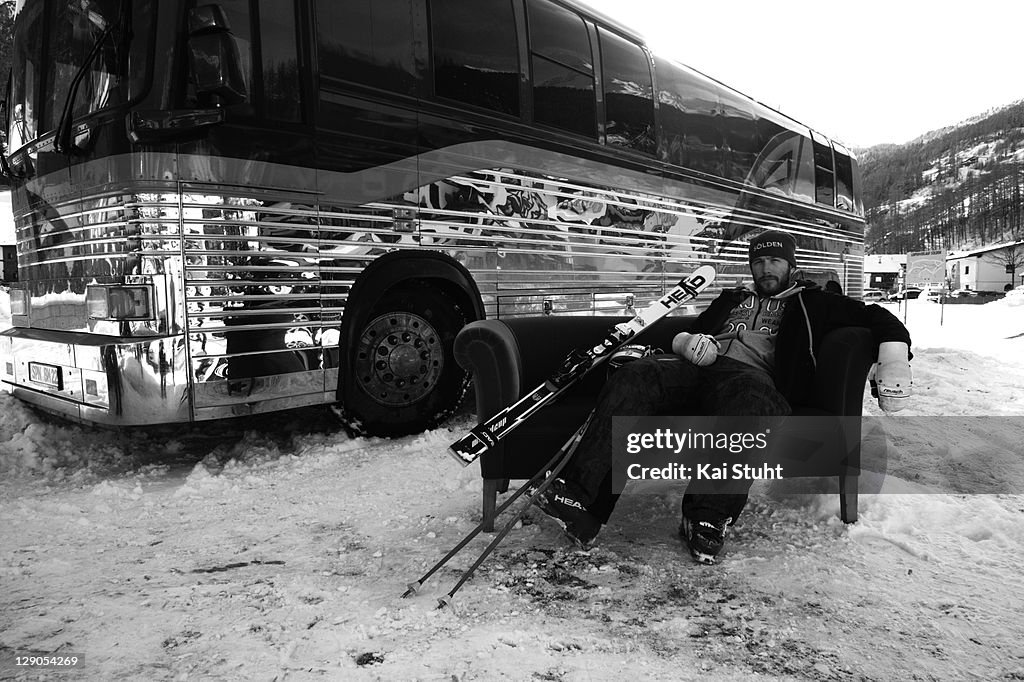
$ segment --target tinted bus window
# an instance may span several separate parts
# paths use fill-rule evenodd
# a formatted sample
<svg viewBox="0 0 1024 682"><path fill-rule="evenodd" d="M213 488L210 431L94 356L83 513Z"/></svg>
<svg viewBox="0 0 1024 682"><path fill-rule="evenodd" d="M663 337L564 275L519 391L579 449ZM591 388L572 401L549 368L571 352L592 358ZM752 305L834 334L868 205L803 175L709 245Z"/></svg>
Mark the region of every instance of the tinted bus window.
<svg viewBox="0 0 1024 682"><path fill-rule="evenodd" d="M435 91L436 95L507 114L518 115L520 110L518 92L519 69L516 32L511 0L439 0L431 3L430 14Z"/></svg>
<svg viewBox="0 0 1024 682"><path fill-rule="evenodd" d="M741 182L747 179L761 146L757 131L756 123L752 109L753 105L751 101L742 98L730 91L724 91L722 97L722 117L723 147L725 158L725 177Z"/></svg>
<svg viewBox="0 0 1024 682"><path fill-rule="evenodd" d="M606 111L606 132L608 144L627 148L651 154L655 153L656 143L654 127L653 88L648 59L643 50L637 45L618 36L602 30L600 34L602 66Z"/></svg>
<svg viewBox="0 0 1024 682"><path fill-rule="evenodd" d="M828 141L812 132L815 169L815 202L831 206L835 206L835 184L834 165L831 146Z"/></svg>
<svg viewBox="0 0 1024 682"><path fill-rule="evenodd" d="M119 6L108 0L83 6L79 3L68 3L50 25L49 40L44 43L49 51L45 58L49 65L44 86L43 117L43 130L55 130L63 115L66 104L71 104L73 117L83 116L125 100L128 64L125 51L127 27L120 26ZM73 102L67 102L76 78L81 79ZM115 31L100 41L108 29Z"/></svg>
<svg viewBox="0 0 1024 682"><path fill-rule="evenodd" d="M278 3L271 0L260 0L260 15L261 51L263 71L263 90L266 116L271 119L296 122L301 120L302 114L296 24L293 5L291 11L281 9Z"/></svg>
<svg viewBox="0 0 1024 682"><path fill-rule="evenodd" d="M346 80L405 94L414 94L419 77L414 60L414 30L410 0L316 0L319 69L321 78Z"/></svg>
<svg viewBox="0 0 1024 682"><path fill-rule="evenodd" d="M528 4L534 102L534 117L536 122L594 138L596 134L596 115L595 90L590 43L585 24L579 15L543 0L531 0Z"/></svg>
<svg viewBox="0 0 1024 682"><path fill-rule="evenodd" d="M855 156L851 155L849 158L851 169L853 197L854 204L852 211L858 215L862 216L864 212L862 189L862 182L858 166L858 162Z"/></svg>
<svg viewBox="0 0 1024 682"><path fill-rule="evenodd" d="M532 52L543 57L584 73L593 74L592 54L588 33L581 17L575 13L545 0L531 0L528 4L530 45Z"/></svg>
<svg viewBox="0 0 1024 682"><path fill-rule="evenodd" d="M656 60L659 88L659 99L662 127L662 138L659 148L659 155L662 160L681 166L708 173L720 174L718 149L720 136L717 132L715 114L719 101L718 88L708 79L673 63Z"/></svg>
<svg viewBox="0 0 1024 682"><path fill-rule="evenodd" d="M836 207L848 211L854 211L853 174L853 165L848 151L840 145L834 144L835 158L836 204Z"/></svg>
<svg viewBox="0 0 1024 682"><path fill-rule="evenodd" d="M809 129L793 130L795 124L773 111L762 109L759 113L757 127L762 146L751 175L754 184L768 191L813 202L814 192L814 164Z"/></svg>
<svg viewBox="0 0 1024 682"><path fill-rule="evenodd" d="M24 74L20 77L11 78L11 91L7 93L9 110L8 151L17 150L36 137L39 133L36 107L39 82L45 68L42 50L43 38L45 34L43 7L41 3L26 5L22 12L23 39L17 41L12 59L15 74Z"/></svg>

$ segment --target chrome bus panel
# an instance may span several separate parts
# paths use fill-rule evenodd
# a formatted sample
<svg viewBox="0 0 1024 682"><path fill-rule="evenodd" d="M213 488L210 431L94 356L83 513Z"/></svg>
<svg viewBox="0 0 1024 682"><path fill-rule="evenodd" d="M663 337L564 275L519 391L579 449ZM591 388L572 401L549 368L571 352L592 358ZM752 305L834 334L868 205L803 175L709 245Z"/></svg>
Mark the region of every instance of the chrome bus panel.
<svg viewBox="0 0 1024 682"><path fill-rule="evenodd" d="M0 342L13 367L13 374L4 373L3 380L11 385L14 394L49 411L57 412L72 419L114 426L130 426L190 420L185 346L183 337L163 337L132 341L71 333L14 329L3 333ZM58 368L61 379L61 386L48 386L32 380L31 365L43 365Z"/></svg>
<svg viewBox="0 0 1024 682"><path fill-rule="evenodd" d="M551 291L536 293L526 293L515 295L501 295L497 297L499 317L533 316L540 315L625 315L635 313L635 302L637 298L635 294L611 293L596 293L592 291L582 290L578 291ZM642 294L641 298L652 298L661 294L661 289L652 289Z"/></svg>
<svg viewBox="0 0 1024 682"><path fill-rule="evenodd" d="M287 372L271 375L246 377L224 381L196 383L194 397L196 410L209 410L213 408L223 408L227 410L238 410L237 414L253 413L256 404L266 401L313 395L321 396L324 392L324 374L320 369L303 371ZM309 401L302 404L314 404Z"/></svg>
<svg viewBox="0 0 1024 682"><path fill-rule="evenodd" d="M276 398L263 396L260 400L252 400L245 402L235 402L196 409L195 420L198 421L229 418L274 412L283 410L327 404L334 402L336 398L336 392L333 388L326 392L292 395L286 397ZM283 389L277 392L283 395Z"/></svg>
<svg viewBox="0 0 1024 682"><path fill-rule="evenodd" d="M194 419L210 419L334 401L333 394L325 398L325 387L323 345L338 342L337 326L324 328L322 321L317 211L309 196L277 197L271 202L254 197L215 193L229 188L188 186L181 197L180 214L183 240L183 280Z"/></svg>

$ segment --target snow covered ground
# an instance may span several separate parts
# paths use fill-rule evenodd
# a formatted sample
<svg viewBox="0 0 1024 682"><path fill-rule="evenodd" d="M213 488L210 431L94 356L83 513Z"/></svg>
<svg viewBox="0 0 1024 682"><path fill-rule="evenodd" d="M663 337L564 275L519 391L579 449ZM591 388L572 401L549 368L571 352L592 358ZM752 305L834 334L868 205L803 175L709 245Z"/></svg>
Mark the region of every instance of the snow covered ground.
<svg viewBox="0 0 1024 682"><path fill-rule="evenodd" d="M911 300L905 316L915 340L915 400L908 417L883 421L889 455L882 489L941 492L862 495L860 523L847 527L838 520L836 495L808 493L806 479L757 487L718 567L691 564L674 537L681 489L668 484L625 495L594 550L572 549L553 525L532 511L445 611L433 607L490 537L480 537L410 599L399 598L406 587L466 533L479 518L479 469L461 469L443 451L474 419L467 411L443 429L397 440L349 439L318 409L247 422L118 434L47 420L0 391L0 678L113 680L511 679L522 680L713 679L1024 679L1021 613L1024 609L1024 396L1024 307L1003 302L945 307ZM17 668L12 656L27 651L84 654L84 664L72 674ZM1002 484L1002 494L970 494L995 480ZM0 329L8 326L7 298L0 295ZM865 414L883 414L866 397Z"/></svg>

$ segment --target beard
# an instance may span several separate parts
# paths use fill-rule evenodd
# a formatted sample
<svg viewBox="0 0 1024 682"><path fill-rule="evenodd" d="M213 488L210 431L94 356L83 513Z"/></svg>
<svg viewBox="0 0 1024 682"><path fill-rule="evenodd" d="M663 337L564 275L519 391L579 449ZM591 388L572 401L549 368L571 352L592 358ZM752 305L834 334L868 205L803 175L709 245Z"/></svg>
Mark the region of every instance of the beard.
<svg viewBox="0 0 1024 682"><path fill-rule="evenodd" d="M766 274L755 281L755 288L758 294L764 297L773 296L785 290L789 285L789 279L788 275L781 277Z"/></svg>

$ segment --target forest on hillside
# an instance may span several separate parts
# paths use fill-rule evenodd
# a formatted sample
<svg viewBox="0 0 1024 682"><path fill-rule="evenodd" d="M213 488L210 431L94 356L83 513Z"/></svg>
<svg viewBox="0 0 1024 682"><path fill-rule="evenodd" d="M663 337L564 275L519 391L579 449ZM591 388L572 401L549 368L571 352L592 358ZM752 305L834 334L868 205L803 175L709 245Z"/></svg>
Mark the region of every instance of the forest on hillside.
<svg viewBox="0 0 1024 682"><path fill-rule="evenodd" d="M1024 239L1024 218L1021 201L1024 190L1024 105L1022 101L961 125L936 131L904 145L882 145L858 152L863 178L863 194L868 223L866 246L868 253L906 253L911 251L964 249Z"/></svg>
<svg viewBox="0 0 1024 682"><path fill-rule="evenodd" d="M4 74L4 78L10 72L11 64L13 20L16 3L12 1L4 1L0 3L0 74Z"/></svg>

